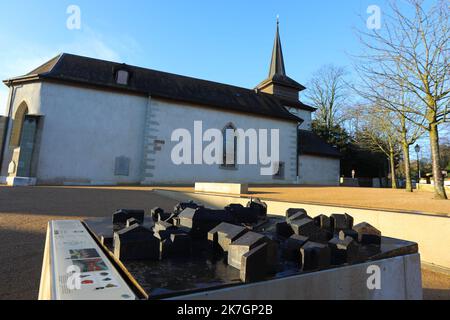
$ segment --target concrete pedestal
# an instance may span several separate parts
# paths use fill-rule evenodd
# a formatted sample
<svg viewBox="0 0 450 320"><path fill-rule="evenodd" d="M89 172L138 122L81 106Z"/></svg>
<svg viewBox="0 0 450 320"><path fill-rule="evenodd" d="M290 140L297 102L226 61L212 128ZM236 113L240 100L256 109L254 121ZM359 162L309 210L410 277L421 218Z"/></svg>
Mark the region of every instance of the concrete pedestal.
<svg viewBox="0 0 450 320"><path fill-rule="evenodd" d="M337 267L321 271L297 274L291 276L247 284L236 284L224 289L212 289L195 293L180 295L170 299L193 300L219 299L224 300L307 300L311 299L332 300L415 300L422 299L422 288L420 254L414 253L364 263ZM78 221L51 221L48 227L42 272L39 299L73 300L140 299L136 294L140 291L137 287L128 285L136 282L123 278L112 261L103 252L82 224ZM66 273L71 265L82 266L79 276L86 281L93 280L76 289L69 288L66 282L71 275ZM109 274L103 276L104 271Z"/></svg>
<svg viewBox="0 0 450 320"><path fill-rule="evenodd" d="M36 185L37 178L23 177L7 177L6 180L7 185L10 186L32 186Z"/></svg>
<svg viewBox="0 0 450 320"><path fill-rule="evenodd" d="M230 183L211 183L197 182L199 183L195 183L195 191L198 192L205 192L229 194L238 195L243 194L247 194L248 192L248 184Z"/></svg>
<svg viewBox="0 0 450 320"><path fill-rule="evenodd" d="M358 300L422 300L422 288L420 258L420 254L410 254L412 255L400 256L371 262L304 274L245 285L181 296L173 299L190 300L245 300L249 299L254 300ZM374 287L377 283L375 276L379 271L379 288Z"/></svg>

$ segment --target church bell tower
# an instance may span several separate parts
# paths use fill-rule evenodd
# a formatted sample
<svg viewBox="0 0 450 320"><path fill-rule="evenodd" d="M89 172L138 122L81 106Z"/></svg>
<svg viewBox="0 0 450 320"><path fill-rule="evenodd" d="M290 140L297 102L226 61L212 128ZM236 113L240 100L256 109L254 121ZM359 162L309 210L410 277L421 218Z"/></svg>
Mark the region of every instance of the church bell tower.
<svg viewBox="0 0 450 320"><path fill-rule="evenodd" d="M292 101L299 101L299 92L305 89L305 87L286 75L284 60L279 32L279 20L277 17L277 25L275 39L272 54L270 68L268 77L256 87L259 91L275 95L280 98Z"/></svg>

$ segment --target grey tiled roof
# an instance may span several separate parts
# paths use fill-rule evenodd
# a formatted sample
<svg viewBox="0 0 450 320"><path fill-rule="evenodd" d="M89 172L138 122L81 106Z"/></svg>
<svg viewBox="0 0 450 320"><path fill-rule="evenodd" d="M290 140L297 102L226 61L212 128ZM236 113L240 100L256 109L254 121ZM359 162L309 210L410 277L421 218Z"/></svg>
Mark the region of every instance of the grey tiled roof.
<svg viewBox="0 0 450 320"><path fill-rule="evenodd" d="M304 130L299 130L299 151L300 155L305 154L322 156L340 158L341 154L338 149L325 142L322 138L313 132Z"/></svg>
<svg viewBox="0 0 450 320"><path fill-rule="evenodd" d="M76 83L80 85L103 87L111 90L126 91L163 98L199 104L224 110L249 113L296 122L304 122L300 118L288 112L283 106L283 102L273 95L239 87L179 75L117 63L69 54L61 54L24 76L3 81L8 85L23 81L50 80ZM123 69L129 71L130 75L129 83L125 85L118 85L115 80L116 72Z"/></svg>

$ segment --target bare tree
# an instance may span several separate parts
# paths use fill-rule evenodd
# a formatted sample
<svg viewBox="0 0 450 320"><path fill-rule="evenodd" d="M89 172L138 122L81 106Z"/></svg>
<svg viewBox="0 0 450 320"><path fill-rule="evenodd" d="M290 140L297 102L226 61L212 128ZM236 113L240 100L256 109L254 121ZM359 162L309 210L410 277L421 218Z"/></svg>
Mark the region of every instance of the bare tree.
<svg viewBox="0 0 450 320"><path fill-rule="evenodd" d="M430 142L436 198L446 199L443 177L439 161L439 126L448 118L450 94L450 70L449 57L450 53L449 42L450 35L449 10L448 2L444 0L439 0L426 12L422 0L408 0L409 7L413 12L411 17L403 13L394 2L390 2L391 15L384 13L383 18L384 23L380 30L374 30L370 32L360 31L359 36L367 51L360 58L357 69L361 76L367 94L380 101L384 102L385 106L393 111L403 115L405 119L420 127L428 133ZM392 101L390 96L384 94L387 89L392 92L399 90L410 96L414 96L419 103L405 104L400 100Z"/></svg>
<svg viewBox="0 0 450 320"><path fill-rule="evenodd" d="M367 150L384 153L389 161L391 177L391 187L396 190L397 187L397 181L395 161L399 154L399 136L396 128L396 124L392 121L393 117L393 112L386 113L385 109L377 105L360 105L353 109L352 114L358 124L357 133L354 137L354 141L362 148Z"/></svg>
<svg viewBox="0 0 450 320"><path fill-rule="evenodd" d="M341 120L342 114L342 110L345 106L348 96L347 86L345 83L345 79L346 72L344 68L331 65L325 65L315 72L308 86L308 93L306 96L317 110L315 113L315 119L321 124L330 129Z"/></svg>
<svg viewBox="0 0 450 320"><path fill-rule="evenodd" d="M403 158L405 177L406 183L405 188L407 192L412 192L411 164L410 157L410 146L414 144L420 137L423 132L423 128L408 120L407 115L405 109L400 109L396 112L393 112L392 117L387 118L396 134L401 147ZM404 104L407 102L400 102L398 103L404 106L409 106L409 104Z"/></svg>
<svg viewBox="0 0 450 320"><path fill-rule="evenodd" d="M416 98L401 88L395 91L384 88L383 95L383 99L381 99L371 91L366 91L363 89L357 89L355 86L355 90L364 98L367 99L370 103L375 104L380 111L384 110L386 116L384 121L387 121L390 125L390 129L392 133L397 135L396 141L397 140L401 147L403 158L404 171L406 183L404 188L408 192L413 192L411 175L410 146L412 145L420 138L424 131L423 126L424 118L419 116L416 114L409 114L408 110L416 108L418 103ZM422 126L417 125L417 123L421 122ZM409 120L414 118L414 122Z"/></svg>
<svg viewBox="0 0 450 320"><path fill-rule="evenodd" d="M414 144L421 136L423 132L422 127L416 125L412 122L408 121L404 113L395 113L399 126L395 126L401 144L403 157L404 168L405 174L406 184L405 188L408 193L413 191L412 185L411 170L410 151L410 146ZM416 182L419 183L419 181Z"/></svg>

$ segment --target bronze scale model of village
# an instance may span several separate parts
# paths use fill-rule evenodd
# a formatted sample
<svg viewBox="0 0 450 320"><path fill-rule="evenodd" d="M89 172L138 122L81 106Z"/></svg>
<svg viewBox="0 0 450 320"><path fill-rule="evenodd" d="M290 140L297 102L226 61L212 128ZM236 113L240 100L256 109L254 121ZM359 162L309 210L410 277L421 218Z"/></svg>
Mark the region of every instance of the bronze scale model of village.
<svg viewBox="0 0 450 320"><path fill-rule="evenodd" d="M113 213L112 221L108 218L89 220L84 222L103 247L140 289L144 297L163 297L189 292L212 289L315 271L417 252L417 244L380 236L381 232L367 223L353 224L353 218L347 214L320 215L312 219L303 208L291 208L286 211L285 218L267 215L267 205L257 199L249 201L246 207L239 204L231 204L220 210L207 208L191 201L177 204L171 213L157 207L152 209L149 216L142 210L121 209Z"/></svg>

